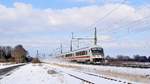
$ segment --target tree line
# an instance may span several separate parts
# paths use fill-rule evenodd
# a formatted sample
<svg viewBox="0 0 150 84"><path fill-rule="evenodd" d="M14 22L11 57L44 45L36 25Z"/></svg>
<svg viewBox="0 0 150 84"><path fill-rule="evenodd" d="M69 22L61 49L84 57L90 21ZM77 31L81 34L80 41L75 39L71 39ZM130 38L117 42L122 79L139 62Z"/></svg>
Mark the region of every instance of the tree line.
<svg viewBox="0 0 150 84"><path fill-rule="evenodd" d="M12 62L21 63L28 62L32 60L32 59L33 58L28 55L28 51L26 50L25 49L22 45L18 45L13 48L10 46L0 46L0 62Z"/></svg>
<svg viewBox="0 0 150 84"><path fill-rule="evenodd" d="M118 54L116 58L108 56L106 56L106 59L110 61L128 61L141 62L150 62L150 56L146 57L148 56L143 56L136 54L138 55L134 55L132 59L130 56L119 55Z"/></svg>

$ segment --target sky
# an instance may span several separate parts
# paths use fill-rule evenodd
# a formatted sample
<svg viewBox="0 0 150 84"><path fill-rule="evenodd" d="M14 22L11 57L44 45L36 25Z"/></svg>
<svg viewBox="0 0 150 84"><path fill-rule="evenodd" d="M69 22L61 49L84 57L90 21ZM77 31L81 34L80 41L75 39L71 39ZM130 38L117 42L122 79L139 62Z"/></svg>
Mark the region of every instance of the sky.
<svg viewBox="0 0 150 84"><path fill-rule="evenodd" d="M63 51L65 52L69 51L70 42L71 36L71 32L74 32L74 37L80 37L89 38L93 37L94 29L96 26L98 34L98 45L103 47L106 55L114 56L119 55L125 55L132 56L138 54L143 55L150 56L150 27L150 0L0 0L0 39L1 37L0 44L2 46L11 46L13 47L19 44L21 44L27 49L31 56L35 56L38 49L40 54L40 55L47 54L45 55L59 53L60 49L59 49L61 42L63 45ZM89 40L83 40L79 42L80 48L88 46L93 45L93 41ZM73 48L77 50L77 41L73 41Z"/></svg>

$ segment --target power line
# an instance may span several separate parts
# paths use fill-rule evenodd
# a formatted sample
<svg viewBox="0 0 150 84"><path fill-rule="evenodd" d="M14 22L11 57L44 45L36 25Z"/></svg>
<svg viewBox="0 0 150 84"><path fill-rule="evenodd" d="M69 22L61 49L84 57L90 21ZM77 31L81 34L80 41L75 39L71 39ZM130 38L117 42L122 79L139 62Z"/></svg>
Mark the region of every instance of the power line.
<svg viewBox="0 0 150 84"><path fill-rule="evenodd" d="M150 16L143 17L142 19L139 19L135 21L133 21L125 25L120 26L120 28L118 27L114 29L115 31L112 31L112 33L117 33L117 31L115 29L118 29L119 30L124 28L128 30L128 34L130 32L130 29L132 25L132 27L136 25L138 25L146 22L141 22L141 21L143 21L143 19L145 18L145 19L150 19ZM111 31L109 31L109 34ZM139 22L140 22L140 23ZM119 29L118 28L119 28Z"/></svg>
<svg viewBox="0 0 150 84"><path fill-rule="evenodd" d="M139 22L140 22L140 26L141 24L145 23L143 26L144 28L145 26L148 27L149 26L149 23L145 23L145 19L149 19L150 16L145 16L145 17L139 19L129 23L128 24L124 25L123 26L127 26L127 29L128 29L128 34L130 32L130 28L131 26L139 25ZM139 31L139 32L144 32L144 31L150 30L150 28L142 31ZM143 46L143 49L140 49L141 51L145 51L143 50L145 48L145 46ZM122 26L120 26L120 29L122 29ZM116 31L114 33L117 33ZM144 20L144 21L143 20ZM95 24L94 25L95 25ZM147 25L146 24L147 24ZM117 38L118 39L118 38ZM118 44L119 45L119 44Z"/></svg>
<svg viewBox="0 0 150 84"><path fill-rule="evenodd" d="M103 20L108 16L112 14L115 10L119 9L122 4L123 4L128 0L123 0L120 4L120 5L119 5L113 9L109 12L104 15L104 16L100 18L95 22L90 26L93 26L97 24L97 23ZM97 38L95 36L94 40L95 40L94 44L97 44ZM71 41L71 45L70 43L71 47L70 45L70 51L72 51L72 39ZM82 38L78 38L78 40L80 39L84 39ZM73 35L72 38L73 40Z"/></svg>
<svg viewBox="0 0 150 84"><path fill-rule="evenodd" d="M143 26L143 27L147 25L148 24L149 26L149 23L145 22L144 18L145 19L150 19L150 16L146 16L142 18L132 22L121 27L119 28L122 29L124 28L128 29L128 33L130 33L131 29L130 31L131 27L134 28L135 25L139 26L137 25L143 25L141 24L145 23ZM112 33L118 33L116 31ZM141 32L143 32L142 30ZM140 22L140 23L139 24L139 22ZM125 27L125 26L126 26L127 27ZM136 28L137 28L138 27L136 27Z"/></svg>
<svg viewBox="0 0 150 84"><path fill-rule="evenodd" d="M97 30L95 26L94 31L94 37L92 38L84 38L86 37L82 38L73 37L73 33L72 33L71 46L70 45L72 51L72 44L73 40L77 40L78 46L77 44L77 48L79 48L79 41L82 40L94 40L94 45L97 45Z"/></svg>
<svg viewBox="0 0 150 84"><path fill-rule="evenodd" d="M102 21L107 17L112 14L115 10L119 9L122 5L123 4L128 0L122 0L124 1L120 1L122 2L116 7L110 11L106 13L103 17L100 18L91 25L90 27L94 26L101 21ZM95 40L94 44L97 44L97 37L95 37L94 40ZM82 38L78 38L78 40L80 39L84 39ZM70 42L72 43L72 41ZM90 37L90 39L91 39L91 38ZM71 45L72 45L73 44L71 44ZM72 49L72 48L71 47L71 49Z"/></svg>
<svg viewBox="0 0 150 84"><path fill-rule="evenodd" d="M109 12L101 18L96 21L96 22L91 25L92 26L96 25L98 22L104 20L105 18L106 17L113 13L113 12L121 7L121 4L123 4L128 0L123 0L120 5L119 5L115 8ZM122 26L125 27L123 26L130 26L130 24L133 24L131 25L136 24L144 19L148 19L150 16L145 16L147 17L144 17L129 23L125 25ZM148 5L144 5L144 6L149 8ZM126 29L128 29L128 33L130 29L129 28L129 27ZM119 29L122 29L122 27L121 25ZM115 32L117 31L113 32L113 33L117 33ZM111 32L110 30L109 33Z"/></svg>
<svg viewBox="0 0 150 84"><path fill-rule="evenodd" d="M103 20L110 15L116 10L120 8L122 5L123 4L128 0L123 0L120 4L109 12L104 15L104 16L100 18L91 25L90 27L94 26L98 23Z"/></svg>
<svg viewBox="0 0 150 84"><path fill-rule="evenodd" d="M145 23L145 21L143 20L150 19L150 16L148 15L144 17L138 19L131 22L130 22L124 25L121 25L121 26L115 28L113 30L115 30L115 31L112 31L112 30L106 31L110 33L114 33L117 34L118 31L115 30L116 28L117 30L124 29L124 28L127 29L128 33L130 32L130 28L131 26L138 25L142 23ZM145 8L150 8L147 5L144 5L145 6ZM124 20L126 17L121 20ZM105 30L108 30L108 29L105 29ZM120 20L120 21L122 21ZM143 21L143 22L142 21ZM119 27L120 27L120 28ZM119 28L119 29L118 28Z"/></svg>

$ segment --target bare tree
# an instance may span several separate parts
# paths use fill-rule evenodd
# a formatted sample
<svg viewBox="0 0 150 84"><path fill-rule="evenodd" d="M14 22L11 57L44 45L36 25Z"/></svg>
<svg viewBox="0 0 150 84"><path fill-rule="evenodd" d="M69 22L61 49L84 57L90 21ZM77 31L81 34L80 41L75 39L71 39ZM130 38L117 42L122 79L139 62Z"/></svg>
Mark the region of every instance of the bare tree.
<svg viewBox="0 0 150 84"><path fill-rule="evenodd" d="M12 56L14 58L15 62L20 63L27 61L26 60L27 52L23 47L22 45L18 45L13 49Z"/></svg>
<svg viewBox="0 0 150 84"><path fill-rule="evenodd" d="M119 61L129 61L130 59L130 57L128 56L118 55L117 58Z"/></svg>
<svg viewBox="0 0 150 84"><path fill-rule="evenodd" d="M135 61L140 62L148 62L148 58L145 56L135 55L134 58Z"/></svg>

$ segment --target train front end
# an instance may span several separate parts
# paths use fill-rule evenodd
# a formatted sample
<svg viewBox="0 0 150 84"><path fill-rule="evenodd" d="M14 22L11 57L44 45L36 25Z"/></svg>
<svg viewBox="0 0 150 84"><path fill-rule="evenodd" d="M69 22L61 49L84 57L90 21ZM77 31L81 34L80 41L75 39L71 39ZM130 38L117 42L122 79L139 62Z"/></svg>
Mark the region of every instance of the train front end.
<svg viewBox="0 0 150 84"><path fill-rule="evenodd" d="M104 62L104 53L103 48L99 47L94 47L92 48L91 49L91 62L96 63L100 63Z"/></svg>

